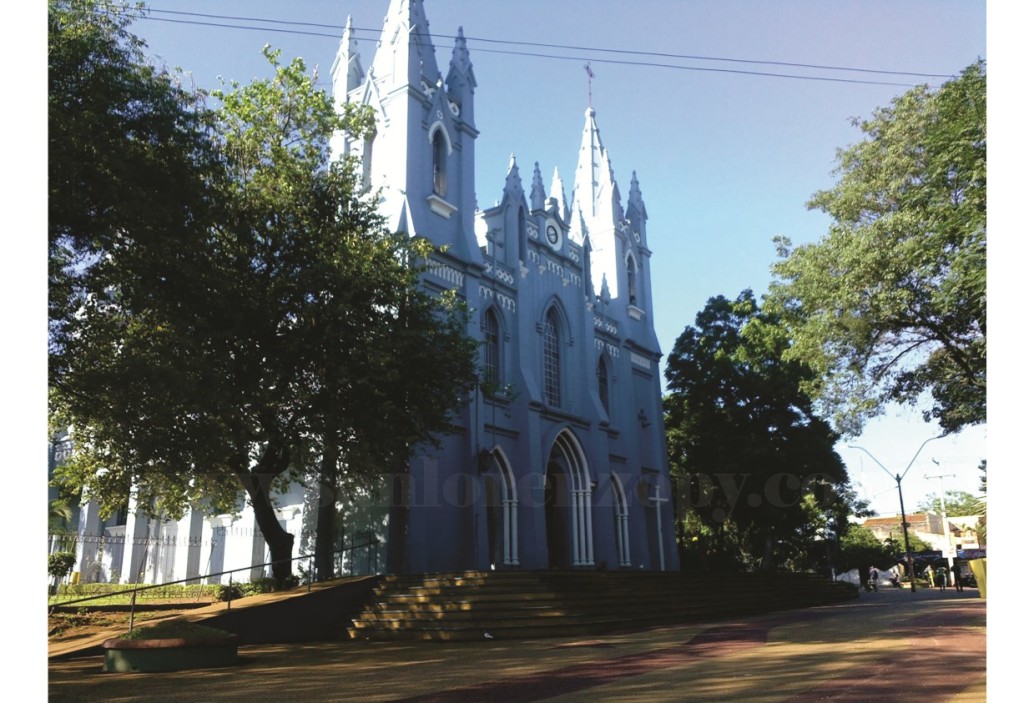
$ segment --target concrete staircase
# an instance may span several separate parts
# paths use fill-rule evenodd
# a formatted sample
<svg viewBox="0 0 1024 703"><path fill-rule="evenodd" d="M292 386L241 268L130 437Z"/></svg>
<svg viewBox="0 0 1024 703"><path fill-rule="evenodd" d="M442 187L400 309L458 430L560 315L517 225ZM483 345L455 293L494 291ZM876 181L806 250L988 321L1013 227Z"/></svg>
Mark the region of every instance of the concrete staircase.
<svg viewBox="0 0 1024 703"><path fill-rule="evenodd" d="M570 571L551 570L442 573L404 576L392 575L380 577L364 607L347 629L350 638L378 640L444 640L516 639L588 635L671 624L708 621L735 616L833 603L858 597L858 591L851 586L804 574L777 574L700 575L677 573L622 571Z"/></svg>

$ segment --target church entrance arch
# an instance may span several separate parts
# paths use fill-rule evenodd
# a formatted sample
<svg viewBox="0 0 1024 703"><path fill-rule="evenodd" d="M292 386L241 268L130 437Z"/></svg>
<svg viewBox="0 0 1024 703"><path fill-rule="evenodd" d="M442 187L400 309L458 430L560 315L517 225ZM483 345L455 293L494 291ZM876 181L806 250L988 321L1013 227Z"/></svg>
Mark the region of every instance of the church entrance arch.
<svg viewBox="0 0 1024 703"><path fill-rule="evenodd" d="M545 522L549 568L563 568L594 565L593 548L591 502L591 484L589 471L583 451L575 437L569 430L563 430L556 438L547 462L545 480Z"/></svg>
<svg viewBox="0 0 1024 703"><path fill-rule="evenodd" d="M487 538L488 536L488 557L490 565L510 567L518 565L518 500L515 482L508 459L499 446L493 450L489 469L485 475Z"/></svg>

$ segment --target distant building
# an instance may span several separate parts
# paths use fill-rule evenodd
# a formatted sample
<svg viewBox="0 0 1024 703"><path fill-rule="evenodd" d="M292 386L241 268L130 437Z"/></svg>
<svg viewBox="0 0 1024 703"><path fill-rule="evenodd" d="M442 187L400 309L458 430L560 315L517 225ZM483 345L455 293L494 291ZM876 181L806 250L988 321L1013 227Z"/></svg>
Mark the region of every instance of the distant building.
<svg viewBox="0 0 1024 703"><path fill-rule="evenodd" d="M981 516L962 516L946 518L949 532L949 543L944 532L941 515L933 513L907 514L908 531L938 551L947 550L946 544L955 551L983 549L978 538L978 524ZM865 520L863 524L869 530L881 541L891 538L898 544L902 543L901 515L872 517Z"/></svg>
<svg viewBox="0 0 1024 703"><path fill-rule="evenodd" d="M371 106L377 114L374 136L354 141L339 133L331 144L335 151L361 160L365 187L382 192L382 211L393 230L427 238L437 246L422 283L431 291L454 290L473 311L469 332L480 341L480 362L485 381L457 419L458 431L444 439L441 450L415 457L405 478L390 488L398 509L407 508L407 521L347 527L348 533L380 534L390 544L388 570L419 572L472 569L546 568L678 570L660 389L660 348L654 332L647 208L634 173L624 203L592 108L586 108L574 183L569 198L557 170L546 184L536 162L525 183L516 157L487 181L498 194L495 207L477 209L475 93L477 81L461 27L445 74L439 68L421 0L391 0L373 60L365 65L349 21L331 72L336 105L352 102ZM193 514L174 522L147 519L132 505L115 520L100 522L94 504L86 504L80 524L81 536L100 535L100 541L81 540L79 569L86 580L106 580L118 572L123 580L164 581L263 561L266 550L249 508L241 506L240 517ZM311 549L317 497L297 487L279 500L278 517L296 538L296 555Z"/></svg>

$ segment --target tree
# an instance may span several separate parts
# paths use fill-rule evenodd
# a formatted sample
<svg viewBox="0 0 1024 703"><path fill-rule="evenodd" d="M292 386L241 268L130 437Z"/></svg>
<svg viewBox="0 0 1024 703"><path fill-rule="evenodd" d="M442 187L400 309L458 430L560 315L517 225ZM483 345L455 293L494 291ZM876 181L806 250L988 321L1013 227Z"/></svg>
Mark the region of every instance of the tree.
<svg viewBox="0 0 1024 703"><path fill-rule="evenodd" d="M702 548L724 562L749 561L768 569L778 557L787 560L786 547L812 519L812 511L834 503L848 476L833 446L837 438L825 422L813 414L810 399L799 389L809 372L803 365L782 359L788 343L778 318L760 310L749 289L732 302L722 296L712 298L696 318L696 327L687 327L676 341L665 368L669 392L665 400L669 454L677 490L676 504L699 518L702 537L683 526L683 544L695 535L706 541Z"/></svg>
<svg viewBox="0 0 1024 703"><path fill-rule="evenodd" d="M978 515L982 509L982 500L966 491L955 490L946 492L945 499L945 514L950 517ZM935 494L929 494L926 499L919 503L917 509L920 512L942 513L942 498Z"/></svg>
<svg viewBox="0 0 1024 703"><path fill-rule="evenodd" d="M879 413L886 402L911 403L931 397L925 420L936 419L948 433L986 420L986 66L981 60L936 90L918 86L874 113L872 120L854 121L867 138L838 152L837 185L814 194L808 206L826 212L834 221L823 241L792 248L784 237L776 241L781 260L773 265L772 308L786 311L795 342L786 355L810 365L815 377L805 385L845 434L858 434L865 419Z"/></svg>
<svg viewBox="0 0 1024 703"><path fill-rule="evenodd" d="M172 257L186 235L200 222L207 203L204 177L215 165L207 128L207 113L200 108L202 95L182 89L176 75L155 68L144 61L144 43L128 31L133 15L126 5L92 0L50 0L48 47L48 214L50 346L59 348L68 333L64 326L89 296L102 295L108 285L111 263L105 256L115 249L128 249L143 239L152 255Z"/></svg>
<svg viewBox="0 0 1024 703"><path fill-rule="evenodd" d="M317 462L319 480L335 486L342 461L349 471L381 472L407 461L414 448L451 428L450 413L474 381L476 344L466 336L465 312L453 297L428 294L418 282L430 244L386 231L373 198L361 194L352 162L331 162L327 141L338 129L357 134L371 125L367 114L351 107L339 115L299 59L284 67L268 48L274 77L216 93L222 107L204 117L215 163L196 162L205 208L191 213L186 226L172 230L173 247L159 237L133 236L104 251L104 286L97 289L91 268L79 278L89 292L66 322L61 345L51 345L51 400L55 417L73 427L74 452L57 476L71 487L84 487L110 511L131 490L144 510L174 517L193 507L232 512L243 489L266 541L278 580L290 576L293 537L278 524L273 502L273 490L304 474Z"/></svg>

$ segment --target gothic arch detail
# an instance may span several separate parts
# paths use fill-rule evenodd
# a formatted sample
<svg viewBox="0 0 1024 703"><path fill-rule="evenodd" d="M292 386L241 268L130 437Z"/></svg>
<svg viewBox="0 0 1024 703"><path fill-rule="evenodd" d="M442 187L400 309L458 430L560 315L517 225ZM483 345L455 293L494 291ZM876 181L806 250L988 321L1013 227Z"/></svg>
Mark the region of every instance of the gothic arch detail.
<svg viewBox="0 0 1024 703"><path fill-rule="evenodd" d="M438 196L445 197L448 189L448 159L453 150L451 140L445 127L442 122L436 122L429 128L428 139L431 145L432 181L433 193Z"/></svg>
<svg viewBox="0 0 1024 703"><path fill-rule="evenodd" d="M546 496L546 528L548 533L549 561L550 566L592 566L594 562L591 477L585 455L580 444L571 431L563 429L556 437L549 456L546 484L549 492ZM553 520L560 514L566 519L567 527L564 531L559 528L563 520ZM563 549L567 558L564 565L559 557ZM562 485L558 485L558 477L564 478Z"/></svg>

